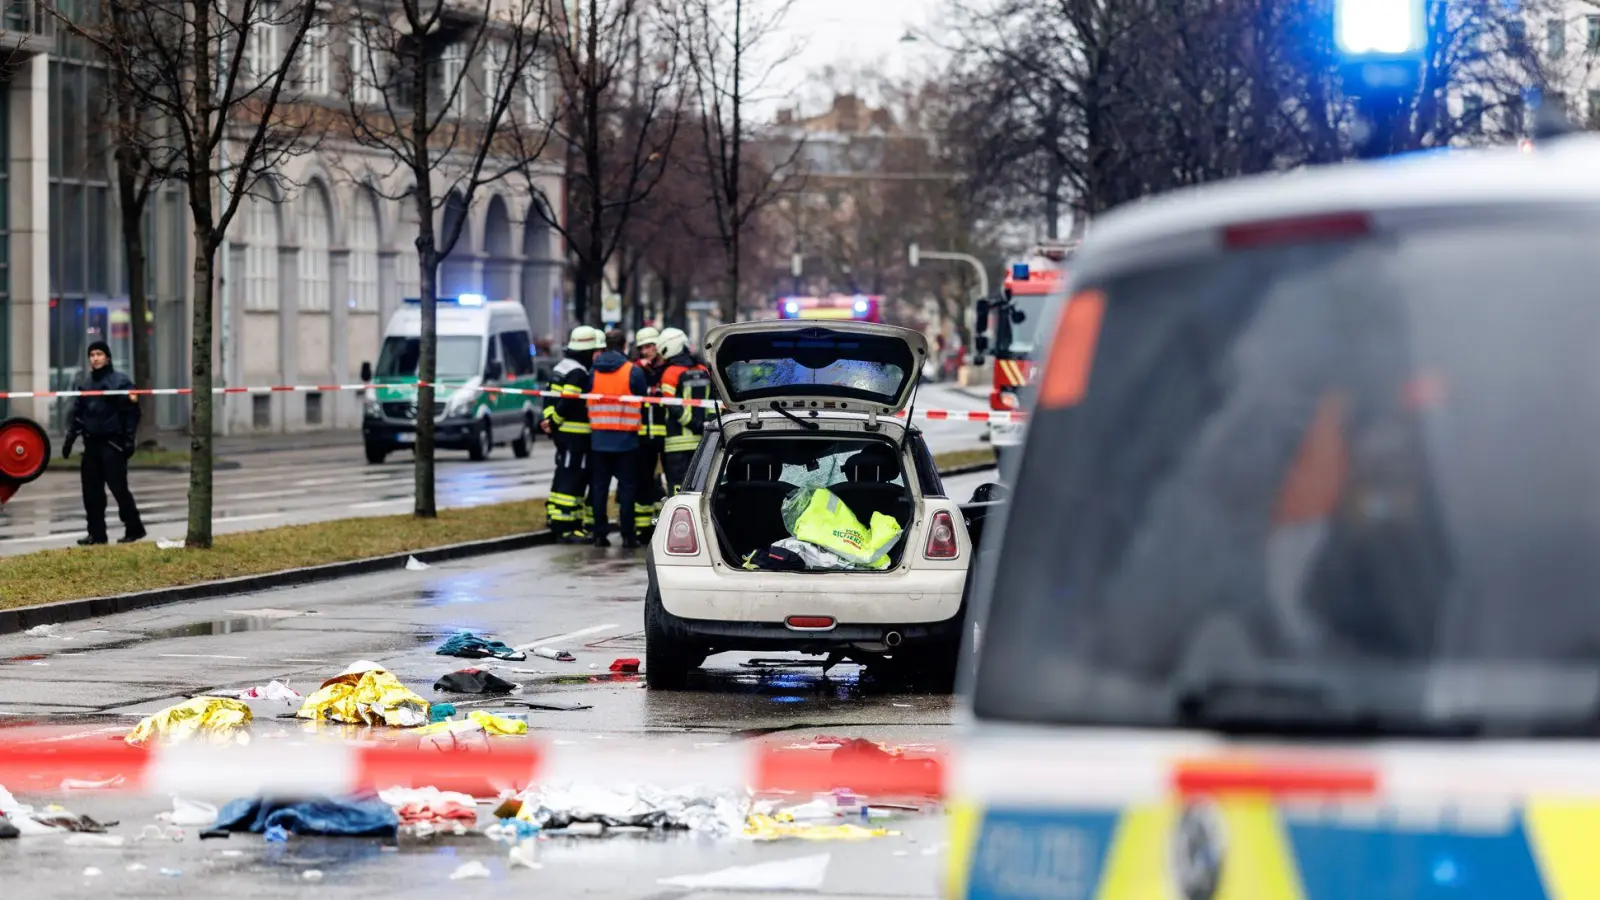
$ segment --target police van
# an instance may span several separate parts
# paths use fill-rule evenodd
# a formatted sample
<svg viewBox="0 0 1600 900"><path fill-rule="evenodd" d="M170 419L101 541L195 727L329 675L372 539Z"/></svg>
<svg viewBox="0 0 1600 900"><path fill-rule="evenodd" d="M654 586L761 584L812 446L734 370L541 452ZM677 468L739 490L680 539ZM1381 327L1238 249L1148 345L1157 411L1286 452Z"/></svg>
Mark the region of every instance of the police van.
<svg viewBox="0 0 1600 900"><path fill-rule="evenodd" d="M479 294L439 298L437 309L437 344L436 381L441 385L435 405L435 445L443 449L465 450L473 461L485 460L496 446L509 445L517 458L529 457L542 404L540 397L484 390L492 387L537 390L539 382L531 347L530 325L522 305L512 301L489 301ZM409 297L387 324L377 364L362 363L362 382L373 385L366 402L362 429L367 462L380 465L390 453L410 448L415 444L421 335L421 303Z"/></svg>

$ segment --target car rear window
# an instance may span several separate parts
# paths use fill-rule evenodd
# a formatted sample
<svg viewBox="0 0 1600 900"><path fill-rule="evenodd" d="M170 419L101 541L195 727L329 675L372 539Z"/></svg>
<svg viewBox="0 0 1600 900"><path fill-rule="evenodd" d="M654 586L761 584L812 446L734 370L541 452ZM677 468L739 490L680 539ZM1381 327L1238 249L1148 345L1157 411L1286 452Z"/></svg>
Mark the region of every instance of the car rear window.
<svg viewBox="0 0 1600 900"><path fill-rule="evenodd" d="M1261 248L1088 283L1106 298L1086 391L1073 403L1034 412L990 589L974 703L979 718L1091 725L1174 726L1195 686L1231 681L1247 687L1270 672L1405 729L1452 717L1565 716L1592 722L1600 695L1600 351L1600 220L1531 216L1520 221L1479 221L1333 243Z"/></svg>

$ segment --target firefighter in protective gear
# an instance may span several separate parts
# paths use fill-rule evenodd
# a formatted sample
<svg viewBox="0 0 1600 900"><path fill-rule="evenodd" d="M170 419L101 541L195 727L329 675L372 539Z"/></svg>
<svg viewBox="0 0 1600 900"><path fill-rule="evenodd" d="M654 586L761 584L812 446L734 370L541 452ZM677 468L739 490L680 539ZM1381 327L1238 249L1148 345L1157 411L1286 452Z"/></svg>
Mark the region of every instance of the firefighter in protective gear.
<svg viewBox="0 0 1600 900"><path fill-rule="evenodd" d="M637 494L633 510L636 533L641 541L648 541L666 496L658 472L666 432L665 411L659 404L647 403L640 407L639 447L636 457L636 474ZM657 386L662 372L662 358L658 351L659 334L656 329L648 326L639 329L634 335L635 363L644 373L649 385L649 396L658 396Z"/></svg>
<svg viewBox="0 0 1600 900"><path fill-rule="evenodd" d="M657 345L660 356L665 362L658 389L663 397L693 401L709 401L713 393L709 370L688 351L686 334L681 329L669 328L662 333ZM662 466L667 482L667 490L674 494L680 490L687 475L690 461L704 432L707 408L696 403L686 403L680 406L662 406L666 431L663 446Z"/></svg>
<svg viewBox="0 0 1600 900"><path fill-rule="evenodd" d="M607 507L612 479L617 482L617 498L624 549L639 547L634 518L629 513L637 500L636 457L640 442L641 402L622 397L643 397L649 389L646 375L623 352L626 336L622 331L611 331L604 336L605 351L595 357L585 393L593 395L587 402L591 429L590 480L590 505L593 512L593 541L596 547L608 546L610 525Z"/></svg>
<svg viewBox="0 0 1600 900"><path fill-rule="evenodd" d="M596 352L604 347L604 336L597 328L580 326L571 331L564 358L556 364L549 389L561 393L559 398L546 400L541 429L552 436L555 447L555 470L547 503L547 522L558 540L568 544L590 541L591 512L585 496L591 478L589 461L591 434L587 403L581 398L589 379L588 369Z"/></svg>

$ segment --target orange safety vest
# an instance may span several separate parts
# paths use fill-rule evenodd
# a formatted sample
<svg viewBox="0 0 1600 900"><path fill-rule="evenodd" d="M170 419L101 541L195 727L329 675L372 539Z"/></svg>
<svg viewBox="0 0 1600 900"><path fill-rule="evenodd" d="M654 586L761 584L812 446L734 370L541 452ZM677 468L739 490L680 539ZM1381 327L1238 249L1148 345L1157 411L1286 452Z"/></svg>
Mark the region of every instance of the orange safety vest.
<svg viewBox="0 0 1600 900"><path fill-rule="evenodd" d="M630 379L634 364L627 361L614 372L594 372L592 392L610 399L592 399L588 401L589 420L592 431L638 432L642 421L639 402L624 402L615 398L630 394Z"/></svg>

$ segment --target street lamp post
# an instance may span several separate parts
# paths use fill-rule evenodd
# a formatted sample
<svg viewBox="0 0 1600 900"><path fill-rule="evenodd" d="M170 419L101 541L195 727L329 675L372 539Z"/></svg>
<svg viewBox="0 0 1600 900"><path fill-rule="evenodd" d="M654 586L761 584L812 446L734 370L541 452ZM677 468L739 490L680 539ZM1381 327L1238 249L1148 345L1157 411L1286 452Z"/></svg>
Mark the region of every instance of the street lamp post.
<svg viewBox="0 0 1600 900"><path fill-rule="evenodd" d="M914 268L918 267L922 259L962 262L971 266L976 271L979 287L979 296L985 298L989 296L989 281L983 263L975 257L968 254L954 252L922 250L916 242L908 245L908 261L910 266Z"/></svg>

